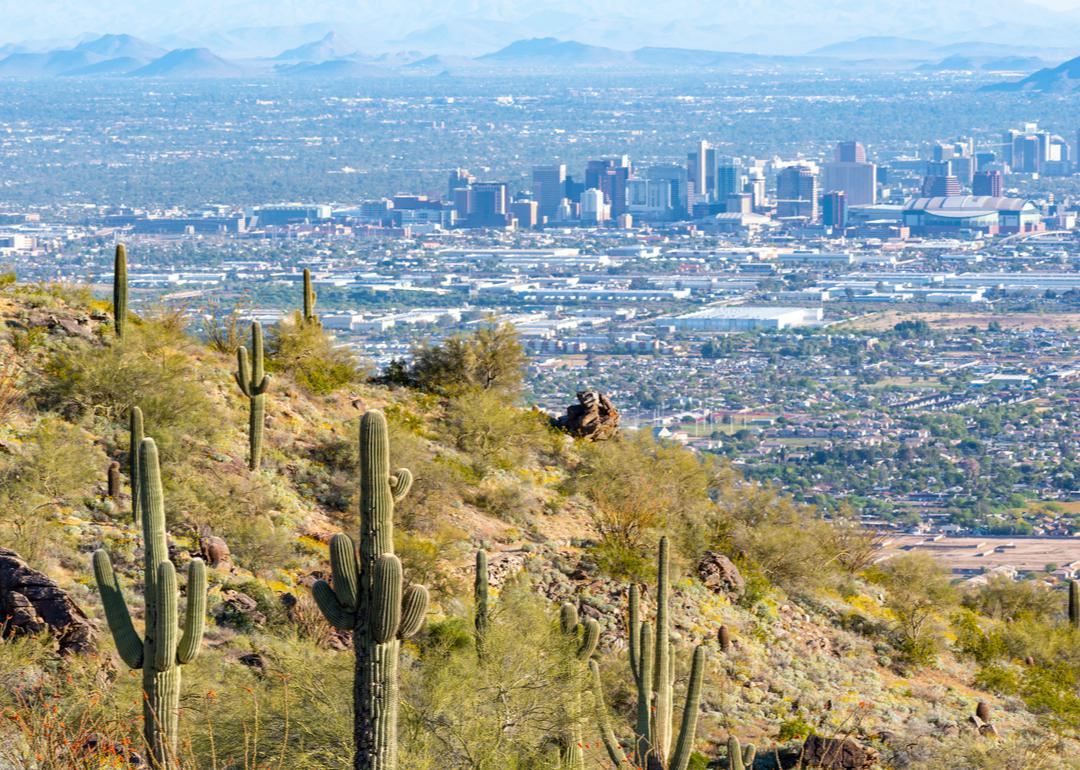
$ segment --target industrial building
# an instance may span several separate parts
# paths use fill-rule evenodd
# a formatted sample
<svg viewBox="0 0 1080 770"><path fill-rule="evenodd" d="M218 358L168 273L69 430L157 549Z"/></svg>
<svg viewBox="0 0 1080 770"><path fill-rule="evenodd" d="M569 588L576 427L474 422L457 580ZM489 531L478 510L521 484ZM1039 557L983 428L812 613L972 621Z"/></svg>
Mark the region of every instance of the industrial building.
<svg viewBox="0 0 1080 770"><path fill-rule="evenodd" d="M1042 229L1041 214L1031 201L1019 198L959 195L961 196L925 197L912 200L904 207L903 222L913 234L928 235L940 235L974 231L990 235L1035 232Z"/></svg>
<svg viewBox="0 0 1080 770"><path fill-rule="evenodd" d="M823 318L823 308L768 306L718 306L679 316L673 319L675 330L682 331L730 332L760 330L777 330L819 323Z"/></svg>

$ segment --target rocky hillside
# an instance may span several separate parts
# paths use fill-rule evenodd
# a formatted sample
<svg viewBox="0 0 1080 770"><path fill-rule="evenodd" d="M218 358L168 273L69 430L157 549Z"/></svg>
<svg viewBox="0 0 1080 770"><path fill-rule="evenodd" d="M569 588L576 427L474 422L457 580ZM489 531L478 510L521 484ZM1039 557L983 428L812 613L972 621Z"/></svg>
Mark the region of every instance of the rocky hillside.
<svg viewBox="0 0 1080 770"><path fill-rule="evenodd" d="M310 598L310 585L327 575L330 536L357 530L357 424L365 410L381 409L389 418L392 465L411 468L415 488L397 509L396 544L409 580L429 586L431 601L424 629L405 646L400 767L555 767L545 702L563 704L565 681L542 676L546 628L565 601L601 626L597 659L615 736L627 745L634 706L626 649L627 585L640 583L647 608L654 593L656 541L666 532L672 541L672 632L678 705L685 687L693 645L707 645L699 724L690 767L726 767L729 735L758 746L755 766L990 768L1071 767L1073 714L1032 690L1035 674L1064 659L1063 593L1039 591L1045 609L1003 615L978 596L963 598L938 575L874 567L871 543L860 533L827 525L774 491L746 484L730 469L633 435L589 443L556 431L539 415L510 407L504 394L378 386L349 376L328 385L273 359L288 343L270 334L262 467L248 471L247 401L234 380L236 335L207 346L179 316L162 311L131 322L122 341L114 338L108 307L77 288L5 285L0 290L0 542L0 592L9 642L0 646L0 701L10 718L1 724L0 768L83 767L48 737L62 733L71 745L116 746L118 755L138 754L139 683L121 662L106 628L90 553L107 549L140 625L142 532L131 519L129 409L138 405L160 450L170 556L180 571L196 555L208 561L208 625L201 657L184 666L181 720L184 760L191 767L346 768L350 751L351 654L346 635L325 624ZM487 551L494 607L492 647L529 669L539 699L513 690L506 671L479 670L471 652L473 563L476 550ZM588 686L584 687L578 720L586 767L609 767ZM1000 630L1015 620L1041 641L1023 646ZM997 633L1008 650L986 652Z"/></svg>

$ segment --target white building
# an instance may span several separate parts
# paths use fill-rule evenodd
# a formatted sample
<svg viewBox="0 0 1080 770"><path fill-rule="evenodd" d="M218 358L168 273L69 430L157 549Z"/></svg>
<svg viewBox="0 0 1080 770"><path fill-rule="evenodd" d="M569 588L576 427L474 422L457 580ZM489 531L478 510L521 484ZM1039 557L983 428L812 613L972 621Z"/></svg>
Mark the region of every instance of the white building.
<svg viewBox="0 0 1080 770"><path fill-rule="evenodd" d="M687 331L725 332L759 330L777 330L807 325L819 322L823 319L823 308L766 306L718 306L673 318L676 330Z"/></svg>

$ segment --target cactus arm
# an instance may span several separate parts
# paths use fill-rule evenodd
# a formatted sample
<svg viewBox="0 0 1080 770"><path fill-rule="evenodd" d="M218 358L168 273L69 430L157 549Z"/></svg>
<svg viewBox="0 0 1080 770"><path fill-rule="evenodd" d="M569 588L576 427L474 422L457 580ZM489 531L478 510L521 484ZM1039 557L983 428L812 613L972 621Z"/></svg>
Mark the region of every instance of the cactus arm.
<svg viewBox="0 0 1080 770"><path fill-rule="evenodd" d="M747 770L751 770L753 766L756 756L756 748L754 744L749 744L743 749L742 760L744 765Z"/></svg>
<svg viewBox="0 0 1080 770"><path fill-rule="evenodd" d="M391 489L394 502L397 503L404 499L408 493L413 483L413 477L411 471L406 468L398 468L390 478Z"/></svg>
<svg viewBox="0 0 1080 770"><path fill-rule="evenodd" d="M127 604L124 598L116 575L107 552L100 548L93 554L93 567L108 625L121 658L132 669L140 669L143 663L144 643L134 627Z"/></svg>
<svg viewBox="0 0 1080 770"><path fill-rule="evenodd" d="M699 645L694 651L690 677L687 689L675 751L669 766L669 770L686 770L693 750L696 734L704 668L705 649L704 645Z"/></svg>
<svg viewBox="0 0 1080 770"><path fill-rule="evenodd" d="M251 375L249 367L247 349L243 346L237 347L237 363L238 367L237 372L234 373L234 377L242 393L249 398L254 395L250 390Z"/></svg>
<svg viewBox="0 0 1080 770"><path fill-rule="evenodd" d="M601 737L609 758L616 769L621 770L627 766L624 757L624 753L611 728L604 699L602 682L598 663L593 660L589 660L589 669L592 675L592 685L596 717Z"/></svg>
<svg viewBox="0 0 1080 770"><path fill-rule="evenodd" d="M482 659L484 655L484 644L489 624L489 587L488 566L486 553L482 550L478 550L476 554L474 580L474 615L475 645L478 658Z"/></svg>
<svg viewBox="0 0 1080 770"><path fill-rule="evenodd" d="M635 750L637 765L643 768L647 766L647 759L653 743L652 692L651 688L653 664L652 631L650 623L641 623L639 646L640 681L637 691L637 700L636 743Z"/></svg>
<svg viewBox="0 0 1080 770"><path fill-rule="evenodd" d="M656 697L654 727L654 748L660 761L665 764L670 755L672 736L673 706L673 693L671 673L669 599L669 568L668 541L666 537L662 537L659 543L655 641L656 648L654 664L655 690Z"/></svg>
<svg viewBox="0 0 1080 770"><path fill-rule="evenodd" d="M330 551L333 585L334 591L341 606L349 610L354 610L358 607L359 573L356 558L356 550L352 539L347 535L340 533L331 538Z"/></svg>
<svg viewBox="0 0 1080 770"><path fill-rule="evenodd" d="M164 502L158 455L156 444L152 438L144 438L140 446L140 490L144 537L144 579L146 583L146 596L152 601L156 596L157 564L168 560L168 555L165 528Z"/></svg>
<svg viewBox="0 0 1080 770"><path fill-rule="evenodd" d="M376 560L373 584L373 601L371 623L373 636L377 643L382 644L394 639L400 626L402 595L402 567L399 559L392 554L384 554Z"/></svg>
<svg viewBox="0 0 1080 770"><path fill-rule="evenodd" d="M133 522L137 525L141 524L142 511L141 506L141 496L139 491L140 469L139 455L141 443L144 437L143 415L140 408L136 406L131 408L129 416L129 476L131 488Z"/></svg>
<svg viewBox="0 0 1080 770"><path fill-rule="evenodd" d="M252 348L251 375L251 382L264 381L264 353L263 336L261 324L257 321L253 321L251 325Z"/></svg>
<svg viewBox="0 0 1080 770"><path fill-rule="evenodd" d="M154 644L154 668L158 671L166 671L176 665L178 633L177 596L178 595L175 569L171 561L166 560L159 563L157 571L156 596L157 609L156 616L156 630Z"/></svg>
<svg viewBox="0 0 1080 770"><path fill-rule="evenodd" d="M352 630L356 624L356 617L355 612L343 606L334 591L326 581L319 580L312 587L312 595L317 605L328 622L335 628L339 630Z"/></svg>
<svg viewBox="0 0 1080 770"><path fill-rule="evenodd" d="M640 650L639 646L641 629L640 628L640 589L635 583L629 587L628 597L629 613L627 633L630 664L632 672L638 686L641 687L640 674Z"/></svg>
<svg viewBox="0 0 1080 770"><path fill-rule="evenodd" d="M183 632L177 650L177 662L183 665L192 661L198 656L205 627L207 581L205 563L200 559L193 559L188 566L186 605Z"/></svg>
<svg viewBox="0 0 1080 770"><path fill-rule="evenodd" d="M397 634L399 639L408 639L417 633L423 624L429 599L428 590L422 585L410 585L405 591L402 599L401 618Z"/></svg>
<svg viewBox="0 0 1080 770"><path fill-rule="evenodd" d="M251 388L252 394L254 396L264 395L268 388L271 378L270 374L265 374L256 386Z"/></svg>
<svg viewBox="0 0 1080 770"><path fill-rule="evenodd" d="M581 642L577 651L577 656L579 660L589 660L595 652L599 640L600 632L599 622L592 618L589 618L582 624L583 630Z"/></svg>
<svg viewBox="0 0 1080 770"><path fill-rule="evenodd" d="M560 612L560 629L564 635L568 635L575 634L579 623L579 615L576 607L573 603L566 602L561 605Z"/></svg>

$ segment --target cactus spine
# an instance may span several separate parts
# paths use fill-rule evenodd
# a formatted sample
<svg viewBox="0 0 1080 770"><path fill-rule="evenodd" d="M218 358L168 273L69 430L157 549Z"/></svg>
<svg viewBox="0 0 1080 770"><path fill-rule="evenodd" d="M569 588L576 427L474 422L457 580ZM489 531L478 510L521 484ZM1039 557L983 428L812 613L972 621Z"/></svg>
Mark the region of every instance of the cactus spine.
<svg viewBox="0 0 1080 770"><path fill-rule="evenodd" d="M303 320L305 324L314 325L319 326L320 322L318 317L314 312L317 296L312 286L311 271L306 267L303 271Z"/></svg>
<svg viewBox="0 0 1080 770"><path fill-rule="evenodd" d="M144 736L155 767L174 767L178 761L180 666L194 660L198 653L204 630L206 595L206 571L201 559L192 559L188 566L186 607L182 636L178 632L177 601L178 595L175 569L167 554L164 507L157 450L153 440L146 438L139 447L144 541L145 631L141 640L134 626L107 551L100 549L93 554L93 565L107 620L120 655L129 668L143 670L143 702Z"/></svg>
<svg viewBox="0 0 1080 770"><path fill-rule="evenodd" d="M140 473L140 448L144 437L143 416L140 408L136 406L131 408L129 416L129 446L128 453L129 475L131 491L133 522L137 525L141 525L142 521L141 510L141 496L139 491Z"/></svg>
<svg viewBox="0 0 1080 770"><path fill-rule="evenodd" d="M248 352L242 345L237 349L238 369L234 376L241 391L249 400L249 467L252 471L259 467L261 460L262 443L265 417L265 395L270 377L264 373L264 351L261 325L256 320L251 323L251 357L249 365Z"/></svg>
<svg viewBox="0 0 1080 770"><path fill-rule="evenodd" d="M1080 584L1075 580L1069 580L1068 617L1071 628L1080 629Z"/></svg>
<svg viewBox="0 0 1080 770"><path fill-rule="evenodd" d="M390 473L387 424L382 412L370 411L363 416L360 427L360 536L359 547L345 534L334 535L330 549L333 585L319 580L313 587L313 597L330 623L340 629L352 631L355 656L354 697L354 770L395 770L397 764L398 660L401 640L411 637L422 625L428 601L427 589L414 584L402 591L402 570L393 548L393 505L405 497L412 483L412 475L406 468Z"/></svg>
<svg viewBox="0 0 1080 770"><path fill-rule="evenodd" d="M114 259L113 296L114 331L117 338L123 338L127 317L127 306L128 298L126 250L123 244L117 244Z"/></svg>
<svg viewBox="0 0 1080 770"><path fill-rule="evenodd" d="M581 623L576 606L570 603L564 603L560 610L560 630L575 647L575 663L574 670L568 672L568 679L575 683L580 681L584 671L580 664L590 661L596 649L600 633L598 621L590 618ZM572 715L575 721L559 741L561 770L584 770L585 765L581 729L578 719L580 715L580 688L575 685L574 690L575 707Z"/></svg>
<svg viewBox="0 0 1080 770"><path fill-rule="evenodd" d="M482 550L478 550L476 554L474 586L474 615L475 643L478 659L483 660L485 656L485 641L489 625L489 584L487 560L486 553Z"/></svg>
<svg viewBox="0 0 1080 770"><path fill-rule="evenodd" d="M658 558L658 580L655 637L651 624L642 621L639 588L632 584L628 593L629 625L628 629L630 665L637 691L637 716L634 728L634 754L632 767L665 770L686 770L693 750L697 726L705 659L705 646L701 645L695 648L678 734L673 733L673 677L674 661L671 653L669 599L670 582L668 542L665 536L660 542ZM626 768L631 763L620 756L616 761L614 746L608 743L610 732L601 723L601 734L610 756L618 768ZM602 704L603 696L599 689L599 676L593 676L597 702Z"/></svg>

